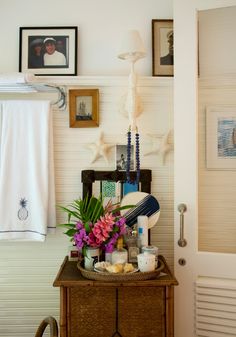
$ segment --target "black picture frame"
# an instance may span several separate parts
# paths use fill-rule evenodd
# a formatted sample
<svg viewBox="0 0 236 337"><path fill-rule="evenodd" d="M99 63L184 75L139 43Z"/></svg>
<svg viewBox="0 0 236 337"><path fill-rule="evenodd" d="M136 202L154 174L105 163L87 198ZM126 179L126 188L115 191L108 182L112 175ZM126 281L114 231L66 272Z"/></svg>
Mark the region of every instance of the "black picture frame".
<svg viewBox="0 0 236 337"><path fill-rule="evenodd" d="M68 26L56 27L50 26L52 27L19 27L19 72L31 73L42 76L73 76L77 75L77 49L78 27L74 26Z"/></svg>

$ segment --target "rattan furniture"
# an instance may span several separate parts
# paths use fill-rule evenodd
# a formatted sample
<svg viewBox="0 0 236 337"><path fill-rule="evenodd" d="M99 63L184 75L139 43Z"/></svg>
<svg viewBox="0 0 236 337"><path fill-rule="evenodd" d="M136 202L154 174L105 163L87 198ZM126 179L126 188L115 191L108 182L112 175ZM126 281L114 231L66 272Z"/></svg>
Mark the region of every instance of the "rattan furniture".
<svg viewBox="0 0 236 337"><path fill-rule="evenodd" d="M66 257L58 273L53 285L60 288L60 336L65 337L174 337L173 304L174 286L179 284L172 274L164 258L160 255L159 257L165 266L163 270L164 275L161 274L158 278L144 281L134 281L110 282L90 280L83 277L77 267L77 262L71 261Z"/></svg>
<svg viewBox="0 0 236 337"><path fill-rule="evenodd" d="M40 324L36 332L35 337L41 337L43 336L45 331L48 325L50 329L50 337L58 337L58 326L55 318L51 316L47 316L49 317L45 317Z"/></svg>

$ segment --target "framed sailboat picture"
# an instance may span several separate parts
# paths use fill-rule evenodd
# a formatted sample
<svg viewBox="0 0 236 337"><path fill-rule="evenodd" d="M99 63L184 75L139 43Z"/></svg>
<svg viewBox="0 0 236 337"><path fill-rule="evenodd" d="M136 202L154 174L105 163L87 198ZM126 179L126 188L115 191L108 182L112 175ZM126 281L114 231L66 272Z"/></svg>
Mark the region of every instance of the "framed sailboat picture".
<svg viewBox="0 0 236 337"><path fill-rule="evenodd" d="M69 103L70 123L70 127L74 128L99 127L99 89L76 89L74 90L69 90Z"/></svg>

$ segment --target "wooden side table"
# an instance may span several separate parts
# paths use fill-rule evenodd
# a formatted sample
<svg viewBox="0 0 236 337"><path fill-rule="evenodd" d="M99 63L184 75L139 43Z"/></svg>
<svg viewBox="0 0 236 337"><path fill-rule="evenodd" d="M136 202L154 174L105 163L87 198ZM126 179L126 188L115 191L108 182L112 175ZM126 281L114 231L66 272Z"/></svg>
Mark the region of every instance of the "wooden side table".
<svg viewBox="0 0 236 337"><path fill-rule="evenodd" d="M152 280L141 281L111 282L92 281L84 278L81 274L77 267L77 262L71 261L66 257L58 273L53 285L60 288L60 337L174 337L174 297L174 286L178 284L177 280L172 274L164 258L160 255L159 257L164 263L165 267L163 271L164 275Z"/></svg>

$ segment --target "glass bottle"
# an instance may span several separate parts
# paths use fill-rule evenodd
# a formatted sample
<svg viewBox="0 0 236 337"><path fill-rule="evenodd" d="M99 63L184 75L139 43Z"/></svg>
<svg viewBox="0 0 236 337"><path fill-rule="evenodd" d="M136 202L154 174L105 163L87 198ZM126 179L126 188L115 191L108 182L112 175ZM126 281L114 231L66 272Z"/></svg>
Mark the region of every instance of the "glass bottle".
<svg viewBox="0 0 236 337"><path fill-rule="evenodd" d="M72 245L68 247L68 257L69 261L78 261L79 257L79 253L78 249L74 243Z"/></svg>
<svg viewBox="0 0 236 337"><path fill-rule="evenodd" d="M117 241L117 245L116 249L112 252L112 264L121 263L123 264L128 262L128 252L123 246L123 237L119 237Z"/></svg>
<svg viewBox="0 0 236 337"><path fill-rule="evenodd" d="M128 254L128 259L129 263L137 263L137 256L140 252L141 244L140 237L139 239L137 229L138 228L134 227L131 233L131 236L127 238Z"/></svg>

